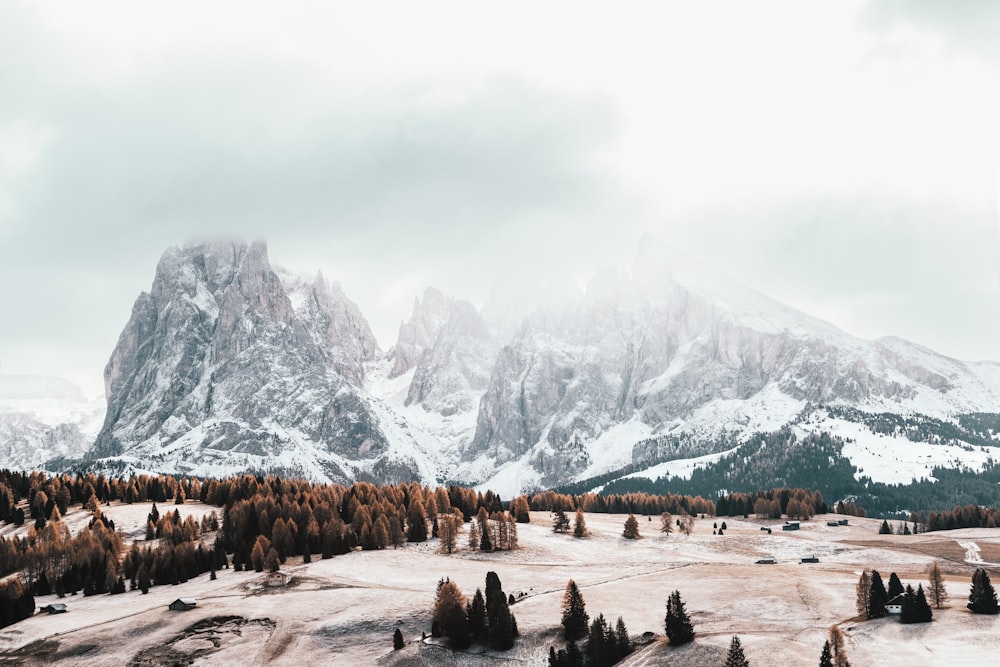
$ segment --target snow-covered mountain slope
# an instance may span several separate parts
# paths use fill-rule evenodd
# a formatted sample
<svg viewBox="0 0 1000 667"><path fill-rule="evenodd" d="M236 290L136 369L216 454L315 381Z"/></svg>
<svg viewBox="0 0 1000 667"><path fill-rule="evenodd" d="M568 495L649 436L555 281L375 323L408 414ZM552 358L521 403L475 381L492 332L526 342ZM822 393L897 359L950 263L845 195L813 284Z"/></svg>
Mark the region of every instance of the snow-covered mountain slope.
<svg viewBox="0 0 1000 667"><path fill-rule="evenodd" d="M84 453L100 429L105 410L104 397L88 399L77 385L60 378L46 376L0 375L0 463L3 467L19 469L35 469L43 467L46 461L60 457L79 457Z"/></svg>
<svg viewBox="0 0 1000 667"><path fill-rule="evenodd" d="M643 460L662 460L668 453L635 449L636 436L694 434L704 445L704 454L724 446L721 437L738 438L759 430L777 430L814 404L845 405L872 412L913 413L945 418L962 412L994 412L1000 410L1000 364L960 362L898 339L862 340L681 258L659 243L646 239L631 275L608 271L594 278L580 304L530 317L516 338L501 352L480 407L475 437L463 454L465 459L482 461L482 471L499 470L478 481L492 487L509 481L506 464L538 472L532 483L547 486L584 478Z"/></svg>
<svg viewBox="0 0 1000 667"><path fill-rule="evenodd" d="M285 276L284 281L271 269L263 242L201 244L169 249L160 260L151 291L140 295L105 371L109 410L90 456L90 467L114 469L148 469L199 475L224 474L241 470L272 471L335 481L421 479L425 466L412 455L415 449L393 441L369 396L361 390L365 364L378 350L365 319L337 286L330 287L320 276L310 285Z"/></svg>

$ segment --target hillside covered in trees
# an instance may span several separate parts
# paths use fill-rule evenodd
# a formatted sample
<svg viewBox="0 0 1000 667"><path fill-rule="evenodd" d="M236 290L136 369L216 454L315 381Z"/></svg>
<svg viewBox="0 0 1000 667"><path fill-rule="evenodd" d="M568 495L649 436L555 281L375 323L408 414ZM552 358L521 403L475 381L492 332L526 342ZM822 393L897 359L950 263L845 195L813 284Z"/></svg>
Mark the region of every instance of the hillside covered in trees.
<svg viewBox="0 0 1000 667"><path fill-rule="evenodd" d="M876 481L854 466L843 454L844 441L827 433L809 434L801 437L789 427L775 432L757 434L717 461L695 468L688 479L676 476L651 479L640 476L625 477L650 465L649 461L628 466L621 470L557 489L561 492L576 493L599 487L604 494L625 494L639 492L654 495L670 493L713 498L729 492L749 492L782 486L814 489L833 501L849 497L873 516L908 519L912 512L925 516L931 512L942 512L966 505L1000 506L1000 462L988 458L981 470L934 467L931 479L912 480L909 484L890 484ZM852 411L844 416L863 423L874 432L905 435L908 439L935 444L953 444L959 438L995 445L992 415L966 415L961 426L924 417L911 422L896 415L870 415Z"/></svg>

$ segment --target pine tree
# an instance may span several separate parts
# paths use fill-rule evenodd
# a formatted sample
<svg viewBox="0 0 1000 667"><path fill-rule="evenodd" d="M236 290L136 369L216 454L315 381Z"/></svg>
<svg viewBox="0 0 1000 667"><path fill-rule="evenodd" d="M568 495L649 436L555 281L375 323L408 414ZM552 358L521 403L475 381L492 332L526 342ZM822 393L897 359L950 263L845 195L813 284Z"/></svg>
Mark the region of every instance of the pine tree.
<svg viewBox="0 0 1000 667"><path fill-rule="evenodd" d="M438 516L438 523L439 551L444 554L452 554L456 548L458 532L460 528L460 519L453 515L452 514Z"/></svg>
<svg viewBox="0 0 1000 667"><path fill-rule="evenodd" d="M479 550L483 552L492 552L494 547L491 540L488 520L481 521L480 531L481 533L479 546Z"/></svg>
<svg viewBox="0 0 1000 667"><path fill-rule="evenodd" d="M553 532L561 533L568 532L570 528L570 522L564 511L560 508L558 508L553 511L554 515L553 524Z"/></svg>
<svg viewBox="0 0 1000 667"><path fill-rule="evenodd" d="M888 601L887 592L880 574L877 570L873 570L871 576L871 591L869 596L868 615L869 619L885 617L887 613L886 605Z"/></svg>
<svg viewBox="0 0 1000 667"><path fill-rule="evenodd" d="M942 609L944 604L948 599L948 595L942 574L936 561L932 566L929 573L929 585L928 592L931 602L936 609Z"/></svg>
<svg viewBox="0 0 1000 667"><path fill-rule="evenodd" d="M264 544L262 540L267 540L262 534L255 543L251 551L250 560L256 572L263 572L266 555L263 545Z"/></svg>
<svg viewBox="0 0 1000 667"><path fill-rule="evenodd" d="M997 614L1000 610L998 607L997 596L986 571L980 568L976 570L972 578L972 585L967 606L973 613L984 614Z"/></svg>
<svg viewBox="0 0 1000 667"><path fill-rule="evenodd" d="M740 641L737 635L733 635L728 653L723 667L749 667L749 662L746 658Z"/></svg>
<svg viewBox="0 0 1000 667"><path fill-rule="evenodd" d="M447 579L439 581L433 612L433 620L437 625L442 635L448 638L450 644L456 648L467 648L470 643L469 625L465 610L466 606L466 599L456 584Z"/></svg>
<svg viewBox="0 0 1000 667"><path fill-rule="evenodd" d="M469 549L473 551L478 550L481 537L479 529L479 524L477 520L473 519L470 523L469 534Z"/></svg>
<svg viewBox="0 0 1000 667"><path fill-rule="evenodd" d="M512 501L510 511L514 515L516 523L530 523L530 516L529 512L530 508L527 498L523 495L517 497Z"/></svg>
<svg viewBox="0 0 1000 667"><path fill-rule="evenodd" d="M413 498L410 503L407 514L407 541L412 542L422 542L427 540L427 520L426 513L423 503L417 498Z"/></svg>
<svg viewBox="0 0 1000 667"><path fill-rule="evenodd" d="M915 623L915 600L916 596L911 585L908 584L903 595L900 617L900 622L906 624Z"/></svg>
<svg viewBox="0 0 1000 667"><path fill-rule="evenodd" d="M615 631L617 652L617 656L616 660L624 657L632 652L632 643L629 634L622 617L618 617L616 624Z"/></svg>
<svg viewBox="0 0 1000 667"><path fill-rule="evenodd" d="M498 650L506 650L512 647L515 634L513 617L510 612L507 597L504 593L498 575L491 570L486 577L486 592L485 596L487 629L487 634L493 647Z"/></svg>
<svg viewBox="0 0 1000 667"><path fill-rule="evenodd" d="M693 641L695 633L678 590L674 590L668 598L665 619L665 632L672 644L684 644Z"/></svg>
<svg viewBox="0 0 1000 667"><path fill-rule="evenodd" d="M669 535L673 530L673 522L671 514L668 512L663 512L661 515L661 532Z"/></svg>
<svg viewBox="0 0 1000 667"><path fill-rule="evenodd" d="M866 619L870 618L869 613L869 605L871 589L871 579L869 570L865 568L860 576L859 581L856 587L856 609L859 615Z"/></svg>
<svg viewBox="0 0 1000 667"><path fill-rule="evenodd" d="M399 628L396 628L393 635L393 646L394 650L401 650L404 646L404 640L401 632Z"/></svg>
<svg viewBox="0 0 1000 667"><path fill-rule="evenodd" d="M584 663L584 657L579 648L575 642L570 642L567 647L566 652L566 667L583 667Z"/></svg>
<svg viewBox="0 0 1000 667"><path fill-rule="evenodd" d="M890 576L887 592L888 600L892 600L897 596L903 594L905 590L901 582L894 571Z"/></svg>
<svg viewBox="0 0 1000 667"><path fill-rule="evenodd" d="M638 523L634 515L630 514L629 515L624 524L623 537L627 539L638 539L640 536Z"/></svg>
<svg viewBox="0 0 1000 667"><path fill-rule="evenodd" d="M588 533L584 516L583 510L578 508L575 515L573 531L574 537L581 538L586 537Z"/></svg>
<svg viewBox="0 0 1000 667"><path fill-rule="evenodd" d="M845 645L845 637L842 631L838 625L834 625L830 627L829 636L829 640L834 667L850 667L850 663L847 657Z"/></svg>
<svg viewBox="0 0 1000 667"><path fill-rule="evenodd" d="M587 635L589 618L585 608L585 602L574 580L570 579L567 584L562 603L562 618L561 622L564 628L564 636L566 640L571 642Z"/></svg>
<svg viewBox="0 0 1000 667"><path fill-rule="evenodd" d="M825 641L820 658L819 667L834 667L833 662L830 644L829 645L829 641Z"/></svg>
<svg viewBox="0 0 1000 667"><path fill-rule="evenodd" d="M477 588L476 592L467 609L467 613L471 635L475 640L479 640L484 637L486 629L486 604L481 589Z"/></svg>
<svg viewBox="0 0 1000 667"><path fill-rule="evenodd" d="M603 614L599 614L591 623L588 634L588 641L585 653L587 657L586 663L588 667L604 667L613 664L614 647L608 644L609 630Z"/></svg>
<svg viewBox="0 0 1000 667"><path fill-rule="evenodd" d="M887 522L887 520L883 520L879 530L879 534L892 534L891 528Z"/></svg>
<svg viewBox="0 0 1000 667"><path fill-rule="evenodd" d="M918 585L915 602L914 618L916 623L932 622L933 613L926 599L922 585Z"/></svg>
<svg viewBox="0 0 1000 667"><path fill-rule="evenodd" d="M402 529L402 525L399 517L394 515L389 520L389 541L393 548L395 549L401 546L405 543L406 539Z"/></svg>
<svg viewBox="0 0 1000 667"><path fill-rule="evenodd" d="M280 567L280 559L276 549L272 547L268 552L265 562L267 570L272 573L278 571Z"/></svg>
<svg viewBox="0 0 1000 667"><path fill-rule="evenodd" d="M141 590L142 594L147 594L151 585L151 581L148 569L144 561L139 567L137 572L136 579L138 588Z"/></svg>

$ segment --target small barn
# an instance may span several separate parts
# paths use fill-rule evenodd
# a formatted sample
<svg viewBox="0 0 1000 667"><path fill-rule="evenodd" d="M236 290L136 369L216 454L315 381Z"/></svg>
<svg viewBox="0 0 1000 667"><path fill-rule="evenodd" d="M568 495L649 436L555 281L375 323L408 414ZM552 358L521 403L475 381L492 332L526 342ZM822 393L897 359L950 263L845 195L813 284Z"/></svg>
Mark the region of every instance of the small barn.
<svg viewBox="0 0 1000 667"><path fill-rule="evenodd" d="M755 562L755 564L776 564L776 558L772 556L768 556L760 559Z"/></svg>
<svg viewBox="0 0 1000 667"><path fill-rule="evenodd" d="M801 559L800 563L818 563L819 559L816 555L812 554L805 554Z"/></svg>
<svg viewBox="0 0 1000 667"><path fill-rule="evenodd" d="M849 524L849 519L844 518L846 519L839 519L838 521L838 525L844 526L848 526Z"/></svg>
<svg viewBox="0 0 1000 667"><path fill-rule="evenodd" d="M888 614L893 615L897 615L901 614L904 596L904 594L899 594L887 602L886 607Z"/></svg>
<svg viewBox="0 0 1000 667"><path fill-rule="evenodd" d="M278 571L268 573L266 582L269 587L278 587L285 586L289 580L289 576L286 572Z"/></svg>
<svg viewBox="0 0 1000 667"><path fill-rule="evenodd" d="M39 609L39 612L44 612L50 614L55 614L66 613L68 610L66 603L53 603L48 605L44 606Z"/></svg>
<svg viewBox="0 0 1000 667"><path fill-rule="evenodd" d="M839 527L841 524L837 521L829 521L828 520L827 525L833 527Z"/></svg>
<svg viewBox="0 0 1000 667"><path fill-rule="evenodd" d="M186 597L184 598L179 598L175 600L168 605L169 610L174 611L187 611L195 608L197 603L195 598Z"/></svg>
<svg viewBox="0 0 1000 667"><path fill-rule="evenodd" d="M797 521L786 521L782 528L782 529L786 531L790 531L799 530L800 526L800 522L796 520Z"/></svg>
<svg viewBox="0 0 1000 667"><path fill-rule="evenodd" d="M769 531L770 529L766 526L761 526L760 529L762 531Z"/></svg>

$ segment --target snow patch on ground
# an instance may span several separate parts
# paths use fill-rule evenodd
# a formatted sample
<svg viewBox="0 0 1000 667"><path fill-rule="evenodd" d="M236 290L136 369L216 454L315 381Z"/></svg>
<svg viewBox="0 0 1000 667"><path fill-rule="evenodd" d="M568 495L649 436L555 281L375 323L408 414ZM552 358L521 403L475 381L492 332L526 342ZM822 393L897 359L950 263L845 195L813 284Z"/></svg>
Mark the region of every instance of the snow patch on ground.
<svg viewBox="0 0 1000 667"><path fill-rule="evenodd" d="M932 471L934 467L981 469L988 459L1000 460L1000 447L960 446L910 441L904 438L874 433L864 425L840 419L823 419L817 422L808 422L808 428L796 427L796 431L801 435L812 432L826 431L844 440L842 453L859 470L854 477L869 476L873 481L894 484L908 484L912 481L924 478L933 480Z"/></svg>
<svg viewBox="0 0 1000 667"><path fill-rule="evenodd" d="M624 478L646 478L652 480L662 477L672 477L688 480L695 469L702 468L717 462L727 455L733 452L738 448L733 448L725 451L697 457L684 459L678 459L658 464L639 472L624 476Z"/></svg>
<svg viewBox="0 0 1000 667"><path fill-rule="evenodd" d="M632 451L635 444L640 441L649 438L652 434L653 428L635 416L631 420L611 427L606 430L598 437L586 444L590 464L577 478L584 479L615 470L632 463Z"/></svg>

